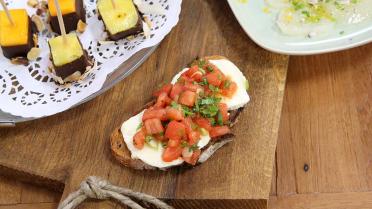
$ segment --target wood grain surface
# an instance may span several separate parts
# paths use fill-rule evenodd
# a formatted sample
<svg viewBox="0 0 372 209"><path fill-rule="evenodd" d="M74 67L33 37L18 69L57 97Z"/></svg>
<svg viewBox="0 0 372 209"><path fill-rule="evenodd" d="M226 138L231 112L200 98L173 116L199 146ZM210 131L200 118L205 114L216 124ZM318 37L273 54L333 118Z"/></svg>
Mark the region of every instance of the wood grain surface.
<svg viewBox="0 0 372 209"><path fill-rule="evenodd" d="M303 57L291 57L289 66L286 89L277 148L275 176L272 186L272 193L273 197L270 206L276 209L298 208L305 209L351 209L372 208L372 96L372 43L365 46L342 52L323 55Z"/></svg>
<svg viewBox="0 0 372 209"><path fill-rule="evenodd" d="M136 71L132 75L103 95L83 105L58 115L17 125L17 127L0 131L0 170L3 175L45 186L63 193L63 197L78 188L80 182L90 175L96 175L108 179L113 183L169 200L176 208L265 208L269 195L277 136L288 61L288 57L270 53L258 47L247 37L234 18L225 1L199 0L189 0L183 2L180 22L160 45L156 52ZM238 123L233 130L236 135L234 142L221 149L206 163L191 170L180 168L166 172L158 171L134 171L124 167L114 160L109 151L108 138L113 129L126 119L136 110L151 99L151 93L160 83L169 81L184 65L198 56L215 55L226 56L238 66L250 80L250 93L252 101L247 106ZM93 202L84 204L81 208L117 207L115 203L104 202L100 203ZM49 208L51 204L44 204L39 206ZM20 203L17 194L13 201Z"/></svg>
<svg viewBox="0 0 372 209"><path fill-rule="evenodd" d="M269 209L372 209L372 192L368 185L372 178L371 168L369 164L371 157L369 142L372 137L371 128L372 120L371 107L372 99L370 89L372 74L372 63L370 59L372 55L372 44L343 52L324 55L290 58L286 92L284 99L277 150L276 168L274 170L271 197L269 203ZM16 208L29 209L39 208L44 209L55 209L54 205L45 201L57 202L58 193L53 192L13 180L0 178L0 209ZM341 114L339 109L324 106L330 100L337 101L338 105L348 105L350 110ZM344 121L345 116L359 119L352 121L353 125L344 126L340 125L340 121ZM34 204L25 203L20 199L30 199L26 196L33 196L38 193L39 198L35 199ZM336 154L332 154L344 143L349 143L347 149ZM323 174L299 181L314 172ZM333 145L324 145L323 143L330 140L334 141ZM303 170L305 162L309 167L308 173ZM295 122L293 118L302 118L302 122ZM337 129L326 130L325 128L341 126ZM351 156L346 162L341 162L346 158L342 155ZM350 178L343 178L346 169ZM357 182L362 180L367 183L361 185ZM333 91L334 95L328 96L328 91ZM309 155L318 160L310 161ZM362 159L354 156L365 155ZM366 146L362 151L356 149ZM329 120L325 126L323 120ZM345 81L347 85L350 89L345 88ZM350 167L357 167L357 169L350 169ZM313 113L313 108L318 111ZM332 116L333 120L327 118ZM335 187L330 187L331 183ZM319 146L325 146L320 149ZM353 150L351 154L349 150Z"/></svg>

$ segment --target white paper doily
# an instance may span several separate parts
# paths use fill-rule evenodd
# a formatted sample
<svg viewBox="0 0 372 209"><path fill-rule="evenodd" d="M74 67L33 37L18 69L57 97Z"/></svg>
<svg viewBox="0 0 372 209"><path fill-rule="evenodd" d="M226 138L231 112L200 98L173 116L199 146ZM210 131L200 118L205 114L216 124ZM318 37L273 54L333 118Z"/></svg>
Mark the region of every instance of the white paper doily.
<svg viewBox="0 0 372 209"><path fill-rule="evenodd" d="M134 54L142 49L157 45L171 30L177 24L181 8L181 0L142 0L142 4L150 11L153 6L154 13L144 13L152 21L151 34L149 38L145 38L144 35L137 35L133 40L122 40L110 43L100 44L103 39L103 22L98 20L96 8L96 0L84 0L86 11L87 23L87 27L84 33L79 35L81 41L90 56L93 56L97 64L97 68L89 74L83 81L74 83L67 87L56 84L48 72L47 67L50 63L49 58L49 52L47 41L51 34L45 33L39 33L39 45L42 50L42 52L38 58L27 66L18 65L14 65L0 53L0 109L15 116L28 117L41 117L55 114L68 109L99 90L100 90L106 79L107 75L111 73ZM30 16L36 12L33 8L27 6L27 0L7 0L8 8L26 8Z"/></svg>

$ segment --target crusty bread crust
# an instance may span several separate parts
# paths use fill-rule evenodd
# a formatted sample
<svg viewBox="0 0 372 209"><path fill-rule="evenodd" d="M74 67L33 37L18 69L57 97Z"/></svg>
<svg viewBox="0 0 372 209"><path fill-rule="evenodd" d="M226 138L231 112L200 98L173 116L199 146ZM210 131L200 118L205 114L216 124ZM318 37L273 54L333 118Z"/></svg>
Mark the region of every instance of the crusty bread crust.
<svg viewBox="0 0 372 209"><path fill-rule="evenodd" d="M159 169L149 165L138 159L131 159L131 153L127 147L120 129L122 129L118 126L113 132L110 137L110 145L111 151L115 159L119 161L123 165L130 168L142 170L145 169ZM234 136L233 134L227 134L217 138L212 138L207 146L202 149L202 156L205 151L210 152L210 150L213 150L212 154L218 149L225 144L231 141ZM243 111L244 107L242 107L236 110L229 111L230 115L230 128L236 123L241 112ZM228 59L222 56L214 55L215 56L210 56L203 58L207 60ZM145 105L142 109L135 114L134 115L138 114L141 111L153 105L155 101L151 101ZM211 156L207 156L206 159L207 159ZM185 163L181 165L186 165Z"/></svg>

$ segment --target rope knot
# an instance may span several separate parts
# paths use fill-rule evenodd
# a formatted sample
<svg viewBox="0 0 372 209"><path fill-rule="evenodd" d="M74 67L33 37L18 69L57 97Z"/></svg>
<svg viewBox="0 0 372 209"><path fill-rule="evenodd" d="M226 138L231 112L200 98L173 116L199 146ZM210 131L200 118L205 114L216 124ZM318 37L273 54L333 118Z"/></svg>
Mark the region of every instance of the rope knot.
<svg viewBox="0 0 372 209"><path fill-rule="evenodd" d="M91 176L81 183L81 187L82 193L86 195L88 197L94 199L108 199L109 196L105 190L105 187L110 183L98 177L92 176Z"/></svg>

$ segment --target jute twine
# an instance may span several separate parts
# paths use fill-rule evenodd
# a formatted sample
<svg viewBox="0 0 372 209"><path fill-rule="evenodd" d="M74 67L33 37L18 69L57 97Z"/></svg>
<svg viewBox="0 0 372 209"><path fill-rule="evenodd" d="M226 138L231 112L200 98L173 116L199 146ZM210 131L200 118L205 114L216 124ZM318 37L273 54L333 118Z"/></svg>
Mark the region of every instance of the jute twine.
<svg viewBox="0 0 372 209"><path fill-rule="evenodd" d="M144 202L150 203L161 209L172 209L174 208L161 201L153 196L138 192L136 192L126 188L116 186L107 181L95 176L90 176L84 181L80 184L80 189L68 195L68 196L58 207L58 209L74 209L84 201L89 198L94 199L98 199L103 200L108 199L112 199L116 200L125 205L133 209L145 209L140 205L134 201L129 197L131 197Z"/></svg>

